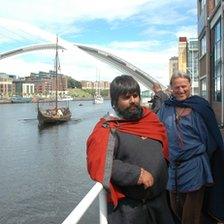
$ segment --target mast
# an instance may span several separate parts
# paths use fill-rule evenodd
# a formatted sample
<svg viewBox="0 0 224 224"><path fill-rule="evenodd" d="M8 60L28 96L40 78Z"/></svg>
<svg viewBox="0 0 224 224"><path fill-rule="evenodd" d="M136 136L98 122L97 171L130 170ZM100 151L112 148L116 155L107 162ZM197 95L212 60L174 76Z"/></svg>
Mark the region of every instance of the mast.
<svg viewBox="0 0 224 224"><path fill-rule="evenodd" d="M55 63L55 68L56 82L56 91L55 106L57 112L58 104L58 37L57 35L56 42L56 48Z"/></svg>
<svg viewBox="0 0 224 224"><path fill-rule="evenodd" d="M98 68L96 68L96 86L95 90L96 94L95 92L97 98L100 94L100 72Z"/></svg>
<svg viewBox="0 0 224 224"><path fill-rule="evenodd" d="M98 82L98 91L99 97L101 95L100 82L100 69L98 72L99 77Z"/></svg>

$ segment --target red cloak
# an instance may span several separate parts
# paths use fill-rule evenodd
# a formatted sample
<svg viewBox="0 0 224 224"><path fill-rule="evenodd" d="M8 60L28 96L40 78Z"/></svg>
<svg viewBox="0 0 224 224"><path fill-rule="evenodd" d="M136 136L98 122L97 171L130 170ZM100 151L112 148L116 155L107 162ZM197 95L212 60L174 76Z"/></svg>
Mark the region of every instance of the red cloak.
<svg viewBox="0 0 224 224"><path fill-rule="evenodd" d="M143 106L143 116L140 120L136 121L130 121L120 120L111 116L109 120L102 117L96 125L94 129L89 137L87 141L87 168L91 178L95 181L101 182L102 184L104 178L106 166L105 165L107 144L108 144L109 135L111 128L127 133L136 135L141 137L145 137L160 141L163 147L163 153L165 158L168 159L168 141L165 128L158 118L156 114ZM110 181L109 186L108 199L116 206L119 199L125 197Z"/></svg>

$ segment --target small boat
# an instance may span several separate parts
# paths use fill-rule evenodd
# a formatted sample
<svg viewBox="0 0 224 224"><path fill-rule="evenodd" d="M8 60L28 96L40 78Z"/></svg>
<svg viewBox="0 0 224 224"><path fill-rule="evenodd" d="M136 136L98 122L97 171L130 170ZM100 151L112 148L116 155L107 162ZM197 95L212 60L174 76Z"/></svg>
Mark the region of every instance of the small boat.
<svg viewBox="0 0 224 224"><path fill-rule="evenodd" d="M61 108L57 108L42 110L38 109L38 115L39 125L42 126L46 124L56 124L68 121L71 119L71 113L68 107L59 107Z"/></svg>
<svg viewBox="0 0 224 224"><path fill-rule="evenodd" d="M105 101L104 100L101 94L100 83L100 78L99 79L96 83L97 83L97 85L95 90L95 94L93 100L93 104L101 104ZM99 78L100 76L100 75L99 73Z"/></svg>
<svg viewBox="0 0 224 224"><path fill-rule="evenodd" d="M102 104L104 101L103 97L100 95L95 95L93 100L93 104Z"/></svg>
<svg viewBox="0 0 224 224"><path fill-rule="evenodd" d="M28 97L30 98L23 97L18 95L14 96L12 96L11 101L11 103L28 103L32 102L32 98Z"/></svg>
<svg viewBox="0 0 224 224"><path fill-rule="evenodd" d="M59 100L57 101L73 101L74 99L70 96L66 96L62 98L57 99Z"/></svg>
<svg viewBox="0 0 224 224"><path fill-rule="evenodd" d="M39 122L39 126L43 126L49 124L56 124L69 121L71 118L71 114L70 110L68 106L64 107L59 106L58 103L58 79L57 81L58 75L59 60L58 53L58 39L57 37L56 46L55 64L55 68L56 86L55 101L52 103L55 103L55 107L46 109L41 109L38 101L38 106L38 113L37 117Z"/></svg>

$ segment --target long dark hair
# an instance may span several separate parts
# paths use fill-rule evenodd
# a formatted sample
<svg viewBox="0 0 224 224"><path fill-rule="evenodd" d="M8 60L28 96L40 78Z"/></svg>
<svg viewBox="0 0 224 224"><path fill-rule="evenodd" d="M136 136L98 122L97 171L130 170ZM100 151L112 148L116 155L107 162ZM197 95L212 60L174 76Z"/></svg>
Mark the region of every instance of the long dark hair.
<svg viewBox="0 0 224 224"><path fill-rule="evenodd" d="M137 93L139 96L140 98L140 87L137 81L132 77L128 75L120 75L122 76L118 76L111 82L110 87L110 91L111 103L112 107L116 107L117 105L118 100L119 96L124 95L135 93Z"/></svg>

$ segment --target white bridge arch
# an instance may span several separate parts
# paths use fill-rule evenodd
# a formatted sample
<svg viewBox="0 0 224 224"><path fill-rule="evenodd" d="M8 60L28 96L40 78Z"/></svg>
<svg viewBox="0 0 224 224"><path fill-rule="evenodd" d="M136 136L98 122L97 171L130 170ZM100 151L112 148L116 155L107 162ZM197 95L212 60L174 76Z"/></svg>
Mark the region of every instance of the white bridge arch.
<svg viewBox="0 0 224 224"><path fill-rule="evenodd" d="M77 47L82 50L96 58L106 63L111 65L113 67L126 74L128 74L132 76L142 84L146 87L152 89L152 86L154 82L156 82L160 84L162 88L166 88L164 85L145 72L126 61L120 58L105 51L100 50L95 48L85 46L83 45L75 44L71 46L73 46ZM40 44L38 45L34 45L17 49L2 53L0 53L0 60L16 55L32 51L42 50L49 49L54 49L56 48L56 44ZM58 48L61 49L66 49L66 48L59 44Z"/></svg>

